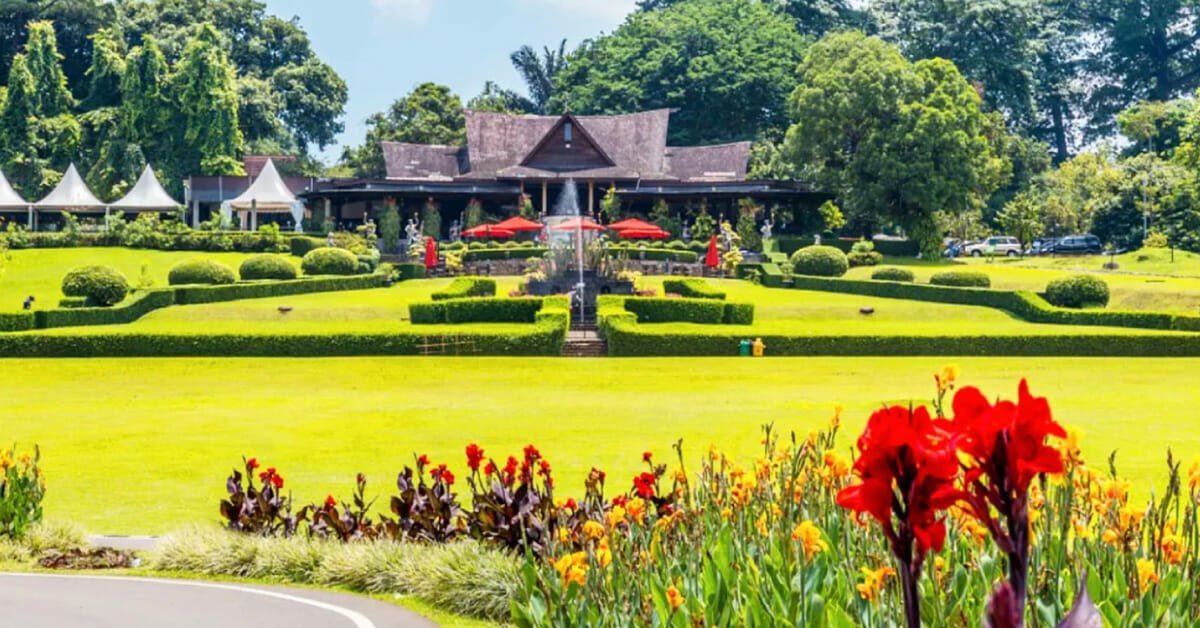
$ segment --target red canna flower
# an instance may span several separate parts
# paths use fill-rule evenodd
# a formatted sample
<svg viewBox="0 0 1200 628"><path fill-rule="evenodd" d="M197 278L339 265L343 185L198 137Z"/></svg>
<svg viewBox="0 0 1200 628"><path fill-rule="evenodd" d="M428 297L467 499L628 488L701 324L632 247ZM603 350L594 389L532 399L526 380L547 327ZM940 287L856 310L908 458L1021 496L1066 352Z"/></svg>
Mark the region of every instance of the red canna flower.
<svg viewBox="0 0 1200 628"><path fill-rule="evenodd" d="M489 477L494 474L498 471L497 467L493 461L489 460L484 468L484 474Z"/></svg>
<svg viewBox="0 0 1200 628"><path fill-rule="evenodd" d="M443 470L441 477L442 481L448 486L453 485L455 481L455 477L452 472L448 470Z"/></svg>
<svg viewBox="0 0 1200 628"><path fill-rule="evenodd" d="M577 502L572 498L568 498L564 504L565 509L576 510L577 508Z"/></svg>
<svg viewBox="0 0 1200 628"><path fill-rule="evenodd" d="M259 464L256 458L252 457L246 461L246 468L252 471L258 468Z"/></svg>
<svg viewBox="0 0 1200 628"><path fill-rule="evenodd" d="M275 489L281 489L284 484L284 480L281 476L277 475L271 475L270 480Z"/></svg>
<svg viewBox="0 0 1200 628"><path fill-rule="evenodd" d="M654 497L655 493L655 485L657 477L654 473L644 472L639 475L634 477L634 486L637 493L642 499L649 499Z"/></svg>
<svg viewBox="0 0 1200 628"><path fill-rule="evenodd" d="M337 503L335 499L332 495L327 495L325 502L325 506L328 508L334 508Z"/></svg>
<svg viewBox="0 0 1200 628"><path fill-rule="evenodd" d="M467 445L465 452L467 457L468 465L473 471L478 471L484 457L484 450L474 443Z"/></svg>
<svg viewBox="0 0 1200 628"><path fill-rule="evenodd" d="M624 495L618 495L612 499L612 504L614 507L617 506L624 507L627 503L627 497Z"/></svg>
<svg viewBox="0 0 1200 628"><path fill-rule="evenodd" d="M647 451L642 454L643 461L646 462L651 462L653 456L652 453Z"/></svg>
<svg viewBox="0 0 1200 628"><path fill-rule="evenodd" d="M427 466L430 464L430 460L428 456L424 454L419 456L417 461L419 466Z"/></svg>
<svg viewBox="0 0 1200 628"><path fill-rule="evenodd" d="M549 462L545 460L541 460L539 467L539 475L549 476L551 472L551 466Z"/></svg>

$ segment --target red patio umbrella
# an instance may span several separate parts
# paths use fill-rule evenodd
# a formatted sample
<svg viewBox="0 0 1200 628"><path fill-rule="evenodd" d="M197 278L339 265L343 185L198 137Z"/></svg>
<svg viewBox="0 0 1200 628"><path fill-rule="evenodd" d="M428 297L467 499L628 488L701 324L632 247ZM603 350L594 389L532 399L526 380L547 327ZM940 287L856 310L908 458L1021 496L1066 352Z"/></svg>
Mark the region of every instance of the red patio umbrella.
<svg viewBox="0 0 1200 628"><path fill-rule="evenodd" d="M638 231L649 230L662 230L658 226L639 219L627 219L608 225L608 228L615 231L625 231L634 230Z"/></svg>
<svg viewBox="0 0 1200 628"><path fill-rule="evenodd" d="M509 238L515 236L515 231L508 229L499 229L496 225L488 224L484 224L462 231L461 235L466 237L481 238L479 237L492 238Z"/></svg>
<svg viewBox="0 0 1200 628"><path fill-rule="evenodd" d="M543 224L518 216L503 221L495 225L495 228L516 232L529 231L540 231L544 228Z"/></svg>
<svg viewBox="0 0 1200 628"><path fill-rule="evenodd" d="M666 239L670 237L670 233L657 227L652 227L645 229L627 229L616 232L621 237L635 239Z"/></svg>
<svg viewBox="0 0 1200 628"><path fill-rule="evenodd" d="M602 226L590 219L585 217L575 217L551 228L557 231L604 231L605 227Z"/></svg>
<svg viewBox="0 0 1200 628"><path fill-rule="evenodd" d="M707 268L714 269L720 267L720 258L718 248L716 235L713 235L710 240L705 261L705 265Z"/></svg>
<svg viewBox="0 0 1200 628"><path fill-rule="evenodd" d="M426 247L424 261L426 271L435 268L438 264L437 244L433 237L427 237L426 242Z"/></svg>

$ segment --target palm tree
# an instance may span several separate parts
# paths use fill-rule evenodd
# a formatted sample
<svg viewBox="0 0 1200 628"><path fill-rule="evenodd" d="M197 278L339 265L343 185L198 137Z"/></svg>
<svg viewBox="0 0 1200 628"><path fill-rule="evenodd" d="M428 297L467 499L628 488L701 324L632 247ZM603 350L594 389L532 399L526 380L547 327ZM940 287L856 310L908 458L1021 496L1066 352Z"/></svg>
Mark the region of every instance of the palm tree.
<svg viewBox="0 0 1200 628"><path fill-rule="evenodd" d="M523 46L510 56L511 62L526 84L530 96L524 104L534 113L544 113L555 89L554 80L558 73L565 69L567 64L566 53L567 40L565 38L556 50L545 46L541 55L530 46Z"/></svg>

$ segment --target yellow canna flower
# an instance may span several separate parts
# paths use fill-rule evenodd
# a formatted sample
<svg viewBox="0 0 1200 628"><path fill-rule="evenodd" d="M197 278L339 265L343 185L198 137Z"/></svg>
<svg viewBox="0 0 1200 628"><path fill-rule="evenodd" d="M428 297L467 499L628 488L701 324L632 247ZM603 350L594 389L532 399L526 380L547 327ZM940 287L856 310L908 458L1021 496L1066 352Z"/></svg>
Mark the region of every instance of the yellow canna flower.
<svg viewBox="0 0 1200 628"><path fill-rule="evenodd" d="M631 520L639 524L644 524L646 512L646 502L639 496L628 501L625 507L625 511Z"/></svg>
<svg viewBox="0 0 1200 628"><path fill-rule="evenodd" d="M864 578L862 582L856 585L856 588L863 600L872 603L878 600L879 595L885 583L888 576L897 574L891 567L883 567L873 570L863 566L860 570Z"/></svg>
<svg viewBox="0 0 1200 628"><path fill-rule="evenodd" d="M602 568L606 568L612 561L612 555L607 538L600 541L596 551L596 559Z"/></svg>
<svg viewBox="0 0 1200 628"><path fill-rule="evenodd" d="M625 522L626 518L626 510L621 506L614 506L612 510L606 515L606 521L609 528L614 528L618 525Z"/></svg>
<svg viewBox="0 0 1200 628"><path fill-rule="evenodd" d="M1159 582L1159 578L1156 572L1156 565L1153 560L1143 559L1138 559L1136 563L1139 586L1140 591L1145 592L1151 584Z"/></svg>
<svg viewBox="0 0 1200 628"><path fill-rule="evenodd" d="M762 513L755 522L755 526L760 536L766 536L768 533L767 521L767 517L766 513Z"/></svg>
<svg viewBox="0 0 1200 628"><path fill-rule="evenodd" d="M670 585L666 591L667 600L672 612L678 611L679 608L683 605L685 600L683 594L677 589L675 585Z"/></svg>
<svg viewBox="0 0 1200 628"><path fill-rule="evenodd" d="M806 562L811 560L814 556L828 550L828 545L823 539L821 530L810 521L806 520L799 524L793 531L791 537L795 542L799 543Z"/></svg>
<svg viewBox="0 0 1200 628"><path fill-rule="evenodd" d="M1165 533L1160 544L1164 560L1171 565L1178 565L1182 562L1185 552L1185 547L1183 543L1183 539L1173 531Z"/></svg>
<svg viewBox="0 0 1200 628"><path fill-rule="evenodd" d="M605 528L600 523L590 520L583 524L582 531L585 537L594 541L599 539L605 536Z"/></svg>

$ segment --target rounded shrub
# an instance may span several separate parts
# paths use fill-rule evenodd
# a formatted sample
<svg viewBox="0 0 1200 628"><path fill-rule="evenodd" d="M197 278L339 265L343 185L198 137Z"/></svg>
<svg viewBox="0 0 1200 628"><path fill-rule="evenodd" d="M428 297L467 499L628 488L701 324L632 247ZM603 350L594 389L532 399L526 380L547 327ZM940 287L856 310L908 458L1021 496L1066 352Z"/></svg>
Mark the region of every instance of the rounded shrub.
<svg viewBox="0 0 1200 628"><path fill-rule="evenodd" d="M70 271L64 278L62 284L62 293L68 297L84 298L89 305L105 307L114 305L124 300L129 291L129 284L124 275L114 268L107 266L85 266Z"/></svg>
<svg viewBox="0 0 1200 628"><path fill-rule="evenodd" d="M1099 278L1091 275L1075 275L1051 281L1047 286L1045 294L1046 300L1053 305L1065 308L1106 307L1110 297L1109 287L1106 282Z"/></svg>
<svg viewBox="0 0 1200 628"><path fill-rule="evenodd" d="M303 257L301 266L303 271L306 275L352 275L357 273L359 268L359 260L354 254L344 249L332 248L324 248L311 251Z"/></svg>
<svg viewBox="0 0 1200 628"><path fill-rule="evenodd" d="M986 273L967 271L949 271L934 274L930 279L930 284L935 285L956 287L991 288L991 279Z"/></svg>
<svg viewBox="0 0 1200 628"><path fill-rule="evenodd" d="M915 278L914 273L910 270L904 268L892 267L882 267L873 271L871 276L872 280L903 282L914 282Z"/></svg>
<svg viewBox="0 0 1200 628"><path fill-rule="evenodd" d="M792 255L791 260L794 274L828 277L841 277L849 270L849 264L846 254L839 249L829 246L818 245L803 248L797 251Z"/></svg>
<svg viewBox="0 0 1200 628"><path fill-rule="evenodd" d="M235 283L237 279L232 269L225 265L211 260L203 259L194 259L184 261L174 266L169 272L168 281L170 285L225 285Z"/></svg>
<svg viewBox="0 0 1200 628"><path fill-rule="evenodd" d="M239 270L239 274L242 280L285 280L296 279L298 275L298 269L284 257L277 255L263 254L252 256L241 263Z"/></svg>

